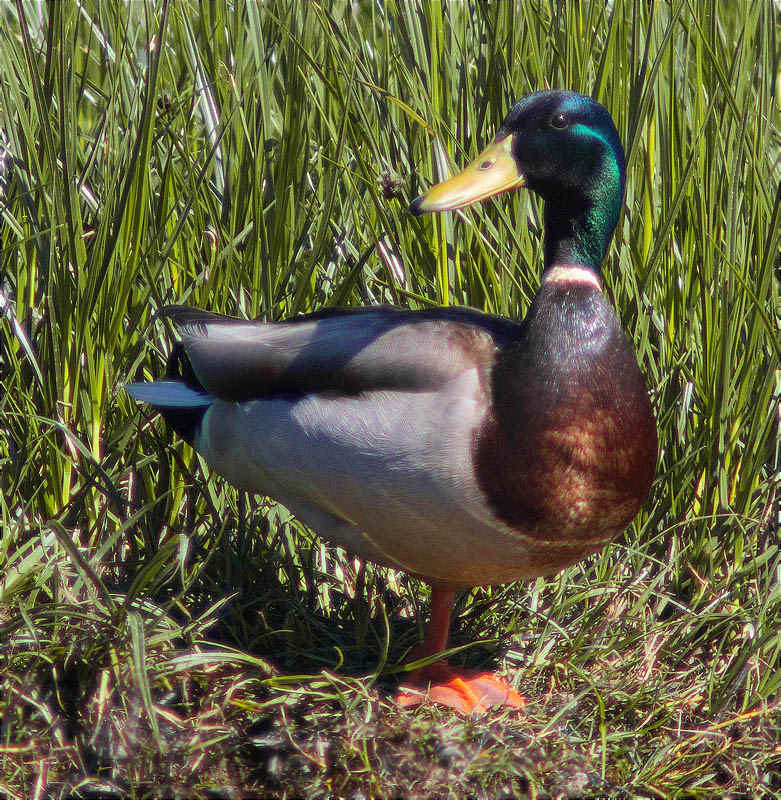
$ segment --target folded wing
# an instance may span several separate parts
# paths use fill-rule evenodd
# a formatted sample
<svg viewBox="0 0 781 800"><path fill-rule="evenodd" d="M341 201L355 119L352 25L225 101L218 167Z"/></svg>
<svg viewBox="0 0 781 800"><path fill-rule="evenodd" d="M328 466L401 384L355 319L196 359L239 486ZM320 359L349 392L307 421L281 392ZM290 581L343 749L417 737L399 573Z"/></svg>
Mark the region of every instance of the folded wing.
<svg viewBox="0 0 781 800"><path fill-rule="evenodd" d="M179 306L168 306L160 314L172 320L181 335L181 344L198 382L211 396L226 400L239 401L289 394L335 393L347 396L378 389L421 391L437 388L469 367L486 362L496 350L519 336L520 326L513 322L466 309L445 309L426 312L412 312L386 307L349 312L321 313L281 323L246 321Z"/></svg>

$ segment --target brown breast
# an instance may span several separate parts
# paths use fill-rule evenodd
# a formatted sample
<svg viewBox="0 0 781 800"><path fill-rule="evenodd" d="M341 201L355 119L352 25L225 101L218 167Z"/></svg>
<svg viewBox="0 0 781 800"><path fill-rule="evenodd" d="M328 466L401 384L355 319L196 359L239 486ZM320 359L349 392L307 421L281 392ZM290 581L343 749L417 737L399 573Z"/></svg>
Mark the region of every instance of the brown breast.
<svg viewBox="0 0 781 800"><path fill-rule="evenodd" d="M492 407L481 429L475 433L473 455L476 473L494 513L507 524L559 552L558 566L564 566L600 548L630 523L645 501L654 474L657 452L657 435L646 386L630 346L610 306L598 290L581 285L543 287L527 318L527 327L522 340L499 356L492 374Z"/></svg>

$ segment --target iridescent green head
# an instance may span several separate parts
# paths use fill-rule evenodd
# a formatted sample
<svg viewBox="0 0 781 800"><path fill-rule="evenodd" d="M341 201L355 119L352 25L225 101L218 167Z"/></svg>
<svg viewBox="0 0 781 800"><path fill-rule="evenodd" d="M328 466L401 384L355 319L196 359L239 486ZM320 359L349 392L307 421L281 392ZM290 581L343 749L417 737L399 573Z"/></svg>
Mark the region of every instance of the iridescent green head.
<svg viewBox="0 0 781 800"><path fill-rule="evenodd" d="M504 120L493 142L463 172L432 188L411 205L412 213L460 208L513 188L526 187L538 193L546 202L546 268L556 265L580 265L599 270L620 214L625 182L625 156L616 128L607 110L591 98L573 92L545 91L529 95L516 102Z"/></svg>

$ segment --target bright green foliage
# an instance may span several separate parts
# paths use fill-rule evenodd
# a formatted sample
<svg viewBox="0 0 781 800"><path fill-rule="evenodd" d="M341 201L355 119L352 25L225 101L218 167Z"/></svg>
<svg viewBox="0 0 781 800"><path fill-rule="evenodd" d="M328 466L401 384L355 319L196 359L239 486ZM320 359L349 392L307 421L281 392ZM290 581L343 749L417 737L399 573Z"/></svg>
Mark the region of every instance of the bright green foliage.
<svg viewBox="0 0 781 800"><path fill-rule="evenodd" d="M0 793L31 795L42 753L50 760L51 782L89 773L61 742L85 742L116 771L99 773L140 797L167 781L189 796L229 777L218 759L198 761L199 746L231 754L251 740L249 726L268 725L313 756L252 779L264 791L383 794L601 793L601 787L707 797L731 791L777 792L781 602L777 497L779 460L779 234L781 230L780 13L772 2L445 2L422 0L356 2L38 2L0 2ZM418 712L409 725L367 685L398 668L418 631L404 616L426 605L419 583L329 550L274 503L240 495L204 470L197 456L121 391L124 383L161 374L171 332L152 317L165 303L184 303L245 317L281 318L329 306L462 304L522 317L538 285L542 257L540 204L522 192L463 214L413 219L406 207L419 191L477 154L516 97L551 86L589 93L611 110L627 152L627 201L603 274L651 388L660 430L661 461L647 507L619 543L585 563L530 585L476 589L463 599L458 641L503 635L508 663L531 704L524 722L493 719L483 753L468 750L481 725ZM138 748L122 762L99 713L101 703L142 726ZM213 717L192 687L211 692L229 732L215 742L188 739ZM194 777L180 786L160 765L187 762ZM51 714L81 719L82 734L60 734ZM179 729L162 710L171 691L181 696ZM462 783L435 779L445 751ZM569 767L607 783L568 783ZM336 677L332 671L372 676L359 682ZM371 732L353 720L373 717Z"/></svg>

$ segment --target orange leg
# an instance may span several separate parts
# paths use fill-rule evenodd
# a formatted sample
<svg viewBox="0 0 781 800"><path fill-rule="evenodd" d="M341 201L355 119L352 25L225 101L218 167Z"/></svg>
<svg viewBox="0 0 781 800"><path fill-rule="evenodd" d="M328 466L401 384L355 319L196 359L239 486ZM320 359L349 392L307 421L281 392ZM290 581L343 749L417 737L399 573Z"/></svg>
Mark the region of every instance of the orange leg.
<svg viewBox="0 0 781 800"><path fill-rule="evenodd" d="M524 707L524 699L503 679L491 672L453 668L442 661L411 671L399 688L395 700L404 708L420 704L427 699L454 709L462 713L480 712L493 705L504 705L516 708ZM411 659L413 661L439 653L447 649L450 623L450 615L455 597L455 590L433 584L431 598L431 615L422 644L416 649Z"/></svg>

